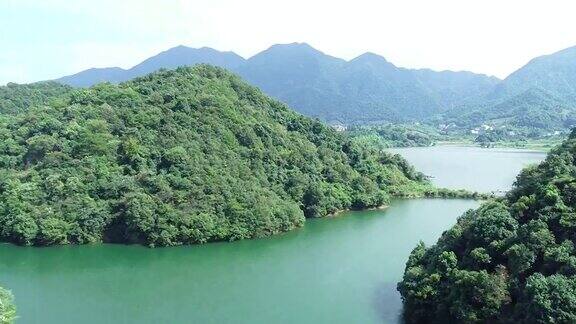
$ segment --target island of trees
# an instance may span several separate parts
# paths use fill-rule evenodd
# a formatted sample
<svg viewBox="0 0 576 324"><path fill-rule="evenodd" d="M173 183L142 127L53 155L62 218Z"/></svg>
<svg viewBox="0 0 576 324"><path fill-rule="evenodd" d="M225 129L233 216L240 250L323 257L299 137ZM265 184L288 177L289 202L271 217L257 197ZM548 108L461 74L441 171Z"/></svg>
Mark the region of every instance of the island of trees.
<svg viewBox="0 0 576 324"><path fill-rule="evenodd" d="M537 166L527 168L519 175L512 191L504 198L486 203L477 210L469 211L460 218L455 226L445 232L435 245L427 248L422 243L413 250L406 266L403 281L397 285L404 302L404 318L411 323L450 323L454 322L475 323L576 323L576 317L576 195L576 132L573 132L567 141L552 151L544 162Z"/></svg>

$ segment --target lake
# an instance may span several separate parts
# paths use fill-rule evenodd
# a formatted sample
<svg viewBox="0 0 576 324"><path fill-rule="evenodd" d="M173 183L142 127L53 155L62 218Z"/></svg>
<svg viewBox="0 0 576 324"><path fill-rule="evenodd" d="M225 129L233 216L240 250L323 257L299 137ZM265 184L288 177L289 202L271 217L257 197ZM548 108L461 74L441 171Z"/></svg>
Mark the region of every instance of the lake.
<svg viewBox="0 0 576 324"><path fill-rule="evenodd" d="M442 146L410 148L400 148L388 149L389 152L400 154L410 162L418 170L431 177L432 182L438 186L453 189L464 189L481 192L505 191L509 190L515 180L516 175L527 165L537 163L545 159L546 153L541 151L500 148L488 148L446 145Z"/></svg>
<svg viewBox="0 0 576 324"><path fill-rule="evenodd" d="M401 300L395 288L403 273L405 261L413 247L421 240L428 244L434 243L442 232L451 226L465 210L478 206L479 202L468 200L417 199L413 200L394 200L387 210L348 212L334 218L309 220L302 229L265 239L169 248L151 249L139 246L105 245L34 248L0 244L0 283L13 291L20 316L18 323L398 323L401 311ZM397 150L427 174L433 176L436 184L453 188L461 186L466 189L488 191L509 188L520 166L541 160L545 154L520 151L438 147ZM474 171L475 177L465 176Z"/></svg>

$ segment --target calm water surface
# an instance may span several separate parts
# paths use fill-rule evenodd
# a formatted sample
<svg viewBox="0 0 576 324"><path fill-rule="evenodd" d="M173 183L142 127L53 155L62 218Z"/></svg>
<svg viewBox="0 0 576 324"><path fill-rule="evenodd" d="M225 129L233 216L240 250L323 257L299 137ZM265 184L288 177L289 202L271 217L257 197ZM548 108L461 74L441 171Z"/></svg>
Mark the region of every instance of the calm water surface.
<svg viewBox="0 0 576 324"><path fill-rule="evenodd" d="M399 321L401 302L395 287L401 276L409 253L420 239L430 245L466 210L477 206L478 202L467 200L395 200L387 210L350 212L331 219L309 220L303 229L266 239L171 248L150 249L138 246L105 245L41 248L26 248L0 244L0 283L15 293L20 318L16 323L394 323ZM427 174L435 176L434 181L439 185L479 190L507 189L519 168L526 163L536 162L543 154L512 151L462 149L459 154L456 148L433 147L424 149L405 149L399 152ZM474 168L478 177L466 177L465 173ZM475 157L484 161L475 163Z"/></svg>
<svg viewBox="0 0 576 324"><path fill-rule="evenodd" d="M482 192L505 191L509 190L515 180L516 175L527 165L537 163L543 160L546 156L546 152L514 149L449 146L434 146L436 147L402 148L389 149L390 152L397 153L401 155L414 165L416 169L431 177L434 184L441 187L456 189L465 189Z"/></svg>
<svg viewBox="0 0 576 324"><path fill-rule="evenodd" d="M268 239L185 247L149 249L144 247L107 245L45 248L24 248L0 244L0 281L15 292L21 317L18 323L374 323L397 321L401 306L395 286L401 275L409 252L421 239L432 244L444 229L449 227L462 212L477 205L475 201L457 200L398 200L385 211L352 212L336 218L309 221L303 229Z"/></svg>

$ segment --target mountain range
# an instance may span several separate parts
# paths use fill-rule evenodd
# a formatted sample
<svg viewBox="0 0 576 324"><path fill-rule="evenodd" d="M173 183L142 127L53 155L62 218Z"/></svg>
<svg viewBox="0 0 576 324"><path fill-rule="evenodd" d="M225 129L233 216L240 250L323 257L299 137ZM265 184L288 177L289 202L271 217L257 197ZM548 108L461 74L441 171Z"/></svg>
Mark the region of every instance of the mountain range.
<svg viewBox="0 0 576 324"><path fill-rule="evenodd" d="M115 83L126 81L160 69L172 69L179 66L205 63L222 67L234 72L269 95L286 103L301 113L334 124L373 124L385 122L408 122L433 120L439 123L453 123L460 127L469 128L485 123L508 123L514 126L520 126L531 123L526 116L541 120L539 124L545 129L569 127L576 116L576 46L553 54L536 58L503 80L490 76L464 71L459 72L401 68L396 66L381 56L368 52L348 61L328 55L304 43L276 44L247 59L232 52L222 52L208 47L196 48L177 46L150 58L129 69L114 68L94 68L55 80L61 83L77 87L85 87L104 81Z"/></svg>
<svg viewBox="0 0 576 324"><path fill-rule="evenodd" d="M171 69L179 66L206 63L226 68L238 74L250 83L261 88L264 92L286 103L303 114L334 123L374 123L384 121L398 121L419 120L447 110L466 99L488 91L500 80L493 77L467 72L436 72L429 70L411 70L397 67L381 56L371 53L366 53L348 61L328 55L304 43L276 44L246 60L232 52L221 52L207 47L193 48L178 46L158 54L127 70L116 67L86 70L57 80L62 83L78 87L86 87L104 81L117 83L141 76L162 68Z"/></svg>

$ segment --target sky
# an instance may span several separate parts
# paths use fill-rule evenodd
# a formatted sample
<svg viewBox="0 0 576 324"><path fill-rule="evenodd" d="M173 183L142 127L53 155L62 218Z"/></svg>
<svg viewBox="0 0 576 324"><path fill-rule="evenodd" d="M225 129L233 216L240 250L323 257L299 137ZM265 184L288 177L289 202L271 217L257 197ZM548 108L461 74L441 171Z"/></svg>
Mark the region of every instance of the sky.
<svg viewBox="0 0 576 324"><path fill-rule="evenodd" d="M397 66L412 68L430 68L436 70L464 70L492 75L503 78L535 57L576 45L576 0L533 0L362 0L295 0L285 1L261 0L0 0L0 84L11 82L23 83L51 79L75 73L88 68L117 66L128 68L157 53L178 45L197 47L207 46L220 50L231 50L247 58L277 43L305 42L332 56L351 59L367 51L378 53Z"/></svg>

